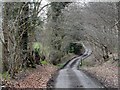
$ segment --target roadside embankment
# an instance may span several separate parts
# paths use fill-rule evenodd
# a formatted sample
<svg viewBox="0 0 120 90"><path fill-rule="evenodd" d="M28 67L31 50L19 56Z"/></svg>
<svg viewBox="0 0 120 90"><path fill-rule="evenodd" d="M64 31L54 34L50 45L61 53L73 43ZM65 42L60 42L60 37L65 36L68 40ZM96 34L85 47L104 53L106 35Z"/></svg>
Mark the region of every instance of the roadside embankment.
<svg viewBox="0 0 120 90"><path fill-rule="evenodd" d="M83 70L93 77L97 78L101 83L105 85L105 87L110 88L118 88L119 84L118 86L118 75L119 77L118 72L118 62L116 61L110 60L106 62L101 65L89 66L83 66L82 69ZM87 64L89 64L88 61Z"/></svg>
<svg viewBox="0 0 120 90"><path fill-rule="evenodd" d="M55 71L56 73L57 68L55 66L51 65L46 65L42 66L38 65L36 69L29 70L25 72L20 73L16 78L19 78L15 80L16 79L8 81L7 81L6 85L7 87L20 88L46 88L46 86L48 81L51 77L51 76Z"/></svg>

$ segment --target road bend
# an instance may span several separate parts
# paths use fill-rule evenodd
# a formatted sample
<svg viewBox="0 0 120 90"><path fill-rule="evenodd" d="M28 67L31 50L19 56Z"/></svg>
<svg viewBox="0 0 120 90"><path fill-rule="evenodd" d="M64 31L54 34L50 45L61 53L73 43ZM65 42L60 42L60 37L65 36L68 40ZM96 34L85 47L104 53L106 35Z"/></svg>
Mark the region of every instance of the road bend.
<svg viewBox="0 0 120 90"><path fill-rule="evenodd" d="M56 87L54 88L84 88L85 90L88 89L92 88L92 90L96 89L97 87L97 89L104 88L104 86L98 81L90 77L84 73L80 70L79 69L80 64L81 60L86 58L90 56L92 52L91 50L86 48L85 52L84 54L80 56L75 58L68 63L64 68L60 70L58 76L55 81L56 82L54 86Z"/></svg>

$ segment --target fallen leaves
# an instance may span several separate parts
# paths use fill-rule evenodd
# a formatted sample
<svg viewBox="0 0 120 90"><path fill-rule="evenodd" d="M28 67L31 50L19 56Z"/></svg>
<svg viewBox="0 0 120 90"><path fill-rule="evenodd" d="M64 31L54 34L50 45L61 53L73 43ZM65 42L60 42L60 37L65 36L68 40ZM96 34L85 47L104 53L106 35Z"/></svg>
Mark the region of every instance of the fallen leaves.
<svg viewBox="0 0 120 90"><path fill-rule="evenodd" d="M52 75L57 69L55 66L47 65L43 66L37 66L37 68L29 73L29 75L28 75L23 79L16 81L14 81L13 86L16 88L46 88L46 85L48 81L51 77L51 73Z"/></svg>
<svg viewBox="0 0 120 90"><path fill-rule="evenodd" d="M85 70L89 73L93 75L97 78L99 79L97 80L99 80L107 87L118 88L119 84L118 86L118 68L116 64L113 64L109 61L103 64L103 65L92 67L87 68L87 67L83 69Z"/></svg>

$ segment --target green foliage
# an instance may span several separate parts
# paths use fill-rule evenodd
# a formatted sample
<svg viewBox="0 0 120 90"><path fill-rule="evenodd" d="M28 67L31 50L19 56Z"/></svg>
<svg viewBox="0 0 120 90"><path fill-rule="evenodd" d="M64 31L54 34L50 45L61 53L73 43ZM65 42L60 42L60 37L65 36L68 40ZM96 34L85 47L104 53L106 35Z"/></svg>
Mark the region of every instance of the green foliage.
<svg viewBox="0 0 120 90"><path fill-rule="evenodd" d="M70 43L69 48L69 52L72 53L78 54L81 53L82 45L77 43Z"/></svg>
<svg viewBox="0 0 120 90"><path fill-rule="evenodd" d="M63 64L57 64L56 66L60 68L63 67Z"/></svg>
<svg viewBox="0 0 120 90"><path fill-rule="evenodd" d="M36 49L36 48L39 49L40 47L40 43L38 42L34 42L33 44L33 48Z"/></svg>
<svg viewBox="0 0 120 90"><path fill-rule="evenodd" d="M81 53L82 46L80 44L76 44L74 48L74 53L77 54Z"/></svg>
<svg viewBox="0 0 120 90"><path fill-rule="evenodd" d="M3 72L5 73L0 73L0 77L1 77L6 80L9 80L10 78L10 74L7 73L9 72Z"/></svg>
<svg viewBox="0 0 120 90"><path fill-rule="evenodd" d="M43 65L47 65L49 63L45 60L43 61L41 61L42 66Z"/></svg>
<svg viewBox="0 0 120 90"><path fill-rule="evenodd" d="M34 42L33 45L33 50L40 53L40 49L41 45L39 42Z"/></svg>

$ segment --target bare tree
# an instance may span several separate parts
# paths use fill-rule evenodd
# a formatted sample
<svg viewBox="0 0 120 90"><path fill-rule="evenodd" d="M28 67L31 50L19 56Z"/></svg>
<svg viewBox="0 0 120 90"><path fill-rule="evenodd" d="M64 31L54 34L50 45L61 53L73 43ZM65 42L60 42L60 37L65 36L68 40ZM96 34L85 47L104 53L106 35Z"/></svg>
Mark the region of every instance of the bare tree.
<svg viewBox="0 0 120 90"><path fill-rule="evenodd" d="M30 34L33 30L34 33L36 26L42 25L41 24L39 19L40 17L40 15L39 15L46 6L51 5L49 4L42 6L41 7L41 2L32 3L28 2L23 2L19 3L15 2L9 2L5 3L2 4L4 4L3 9L3 28L4 42L1 38L1 42L3 43L3 60L4 66L3 68L11 74L11 78L12 77L23 68L21 67L24 66L26 67L26 62L28 62L29 57L29 53L31 53L32 46L34 38L32 39L31 40L32 36L30 36ZM12 5L14 5L14 7L9 7ZM9 8L11 9L8 9ZM8 62L10 63L7 63Z"/></svg>

